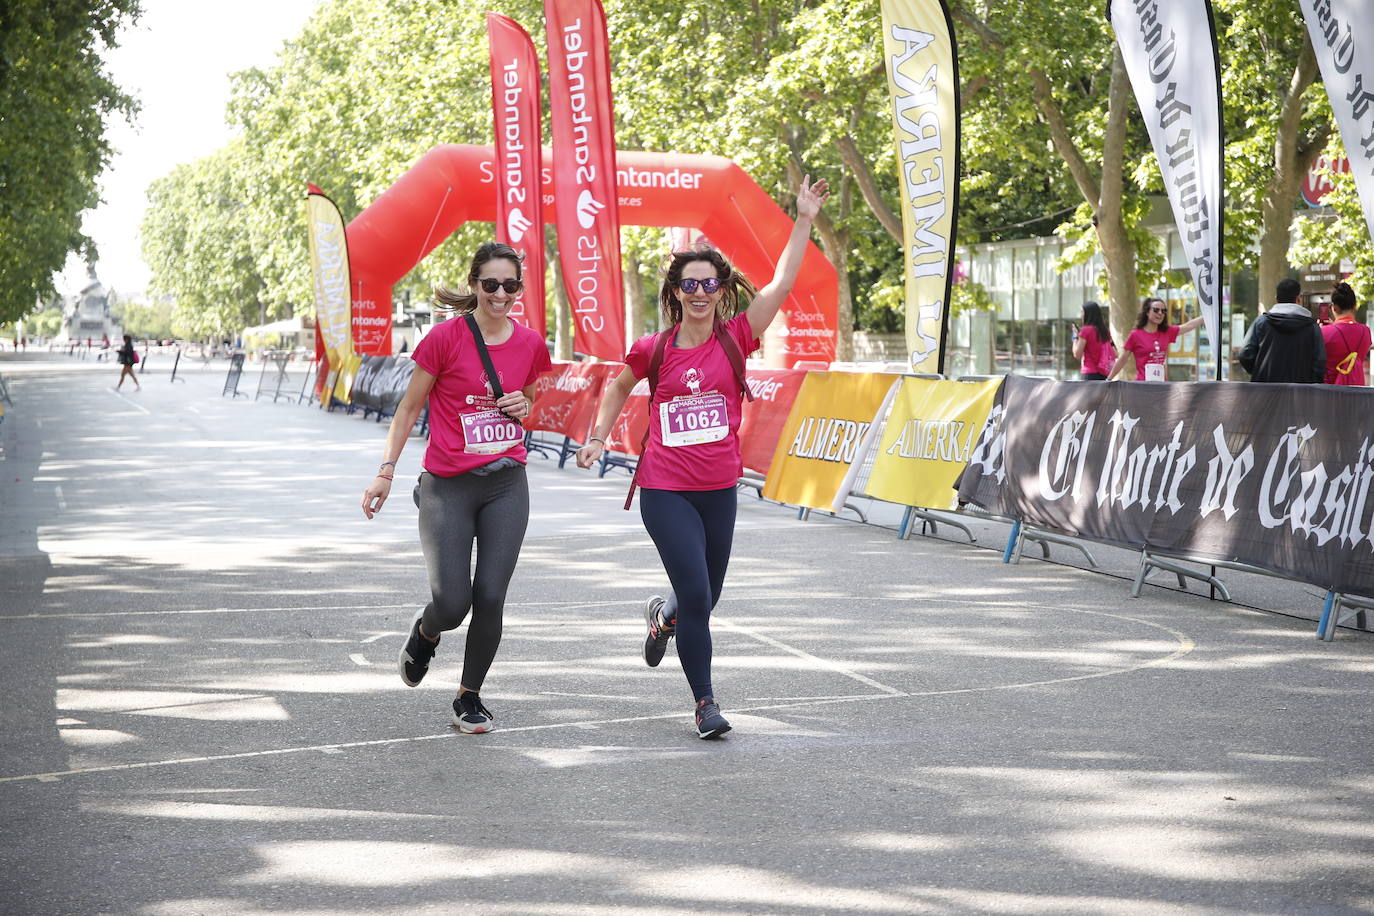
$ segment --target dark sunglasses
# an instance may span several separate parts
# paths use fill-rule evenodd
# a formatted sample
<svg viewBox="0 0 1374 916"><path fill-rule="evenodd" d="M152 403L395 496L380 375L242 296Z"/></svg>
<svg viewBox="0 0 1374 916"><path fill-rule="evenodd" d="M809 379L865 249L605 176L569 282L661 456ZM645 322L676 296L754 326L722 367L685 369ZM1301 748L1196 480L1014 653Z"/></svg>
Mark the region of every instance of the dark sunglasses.
<svg viewBox="0 0 1374 916"><path fill-rule="evenodd" d="M503 281L492 278L480 278L479 281L484 291L489 294L494 294L499 289L504 289L507 294L514 295L522 289L522 281L517 279L507 279Z"/></svg>
<svg viewBox="0 0 1374 916"><path fill-rule="evenodd" d="M724 281L718 278L708 278L701 280L693 278L683 278L677 281L677 289L689 295L697 292L698 286L707 294L713 294L720 290Z"/></svg>
<svg viewBox="0 0 1374 916"><path fill-rule="evenodd" d="M1149 312L1154 313L1164 313L1168 310L1164 307L1160 306L1152 306L1149 308Z"/></svg>

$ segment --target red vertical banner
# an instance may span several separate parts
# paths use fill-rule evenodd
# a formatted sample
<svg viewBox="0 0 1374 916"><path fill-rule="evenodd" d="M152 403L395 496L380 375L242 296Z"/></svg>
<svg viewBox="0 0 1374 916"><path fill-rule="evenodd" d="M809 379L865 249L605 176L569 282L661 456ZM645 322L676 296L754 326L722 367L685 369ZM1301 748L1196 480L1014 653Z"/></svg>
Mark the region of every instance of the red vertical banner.
<svg viewBox="0 0 1374 916"><path fill-rule="evenodd" d="M618 361L626 351L619 229L619 215L609 49L604 12L599 0L545 0L553 153L553 178L560 266L572 309L575 350L600 358Z"/></svg>
<svg viewBox="0 0 1374 916"><path fill-rule="evenodd" d="M496 240L510 245L522 255L525 284L509 316L545 337L546 331L542 181L542 146L539 91L540 79L537 55L529 35L516 21L495 13L487 13L495 136L497 205Z"/></svg>

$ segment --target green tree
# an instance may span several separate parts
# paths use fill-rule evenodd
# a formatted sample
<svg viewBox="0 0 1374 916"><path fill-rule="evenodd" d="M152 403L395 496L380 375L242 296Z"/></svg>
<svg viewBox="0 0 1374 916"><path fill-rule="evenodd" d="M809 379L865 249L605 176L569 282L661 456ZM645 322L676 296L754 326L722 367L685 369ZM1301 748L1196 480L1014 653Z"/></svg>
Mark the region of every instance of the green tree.
<svg viewBox="0 0 1374 916"><path fill-rule="evenodd" d="M258 237L248 229L246 216L259 206L244 183L254 172L241 139L235 139L225 148L191 164L178 166L171 174L154 182L148 192L150 204L141 227L143 256L151 271L150 295L169 297L176 302L174 317L178 325L193 336L226 334L280 315L268 312L267 284L262 273L263 258L254 244Z"/></svg>
<svg viewBox="0 0 1374 916"><path fill-rule="evenodd" d="M1333 187L1323 200L1324 208L1298 219L1295 225L1296 239L1290 253L1295 264L1319 263L1338 264L1346 260L1354 265L1354 270L1347 280L1361 302L1374 298L1374 244L1358 193L1354 177L1350 172L1336 173L1326 169ZM1345 156L1345 149L1338 133L1334 133L1326 150L1327 157L1334 158Z"/></svg>
<svg viewBox="0 0 1374 916"><path fill-rule="evenodd" d="M1294 212L1306 170L1332 134L1331 117L1310 39L1297 4L1272 0L1217 0L1218 28L1223 49L1223 99L1227 137L1226 162L1226 260L1231 266L1256 270L1260 302L1271 303L1278 280L1287 272Z"/></svg>
<svg viewBox="0 0 1374 916"><path fill-rule="evenodd" d="M1079 203L1072 217L1060 225L1058 232L1075 243L1066 253L1066 263L1079 262L1100 250L1106 267L1113 330L1123 337L1133 323L1136 296L1157 283L1164 260L1157 242L1140 224L1149 204L1135 177L1135 167L1148 148L1148 139L1137 113L1126 71L1100 3L1072 0L1062 3L1011 2L992 7L957 1L952 15L968 37L960 46L968 51L960 58L965 79L982 88L969 100L985 127L1000 122L1003 146L1020 147L1028 137L1045 136L1077 190ZM1015 152L1012 159L1034 163L1039 156ZM1019 124L1038 123L1037 128L1024 134ZM1016 160L1001 169L1020 172ZM998 142L991 133L981 143ZM1006 66L1008 58L1019 62L1015 68Z"/></svg>
<svg viewBox="0 0 1374 916"><path fill-rule="evenodd" d="M133 117L137 104L110 81L102 55L114 46L117 28L138 18L139 0L8 0L0 5L0 241L0 324L23 316L54 293L52 275L62 269L69 253L77 252L94 259L94 243L80 232L81 212L98 204L96 181L111 157L105 131L112 116Z"/></svg>

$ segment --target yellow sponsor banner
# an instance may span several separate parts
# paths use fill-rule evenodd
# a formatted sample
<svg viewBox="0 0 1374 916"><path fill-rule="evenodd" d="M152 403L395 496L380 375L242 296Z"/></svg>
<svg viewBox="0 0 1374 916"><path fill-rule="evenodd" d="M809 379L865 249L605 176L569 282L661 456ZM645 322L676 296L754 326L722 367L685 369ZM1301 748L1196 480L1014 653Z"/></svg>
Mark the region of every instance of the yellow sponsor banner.
<svg viewBox="0 0 1374 916"><path fill-rule="evenodd" d="M948 509L956 499L954 484L967 461L992 408L1001 379L966 382L904 378L877 445L875 461L863 494L894 503L934 509Z"/></svg>
<svg viewBox="0 0 1374 916"><path fill-rule="evenodd" d="M312 185L307 197L306 215L317 321L331 369L338 369L344 359L353 355L350 267L343 221L337 205Z"/></svg>
<svg viewBox="0 0 1374 916"><path fill-rule="evenodd" d="M881 0L886 66L890 92L903 225L903 259L905 266L905 333L914 372L940 373L948 309L948 295L952 269L959 162L958 80L956 51L947 10L941 0Z"/></svg>
<svg viewBox="0 0 1374 916"><path fill-rule="evenodd" d="M857 449L871 425L890 387L899 376L892 374L812 371L804 379L782 432L767 475L762 495L766 498L793 505L828 510L853 460Z"/></svg>
<svg viewBox="0 0 1374 916"><path fill-rule="evenodd" d="M351 352L342 359L333 390L333 398L340 403L347 405L351 404L351 391L356 375L362 364L362 356ZM321 398L322 404L326 407L330 406L327 398Z"/></svg>

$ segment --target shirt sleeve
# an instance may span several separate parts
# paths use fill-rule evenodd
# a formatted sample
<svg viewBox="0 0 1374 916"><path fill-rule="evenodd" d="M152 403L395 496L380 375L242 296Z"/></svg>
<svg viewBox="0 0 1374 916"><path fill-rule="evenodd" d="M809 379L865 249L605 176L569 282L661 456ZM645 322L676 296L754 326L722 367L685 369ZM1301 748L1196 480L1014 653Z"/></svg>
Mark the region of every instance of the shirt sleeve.
<svg viewBox="0 0 1374 916"><path fill-rule="evenodd" d="M439 339L443 335L435 333L434 328L419 342L411 353L411 357L415 364L431 375L435 376L439 374L440 368L445 362L446 353ZM447 320L457 320L451 318Z"/></svg>
<svg viewBox="0 0 1374 916"><path fill-rule="evenodd" d="M1168 336L1168 342L1171 344L1175 342L1180 335L1180 331L1181 329L1179 325L1173 325L1169 327Z"/></svg>
<svg viewBox="0 0 1374 916"><path fill-rule="evenodd" d="M647 376L649 363L651 359L653 342L656 335L647 335L636 340L625 357L624 362L632 371L636 379L643 379Z"/></svg>
<svg viewBox="0 0 1374 916"><path fill-rule="evenodd" d="M742 312L727 322L727 329L735 339L740 348L741 352L746 358L760 348L761 344L760 340L753 336L746 312Z"/></svg>
<svg viewBox="0 0 1374 916"><path fill-rule="evenodd" d="M525 387L533 383L542 374L552 368L552 361L545 341L537 333L530 331L532 355L530 368L525 382L521 387Z"/></svg>

